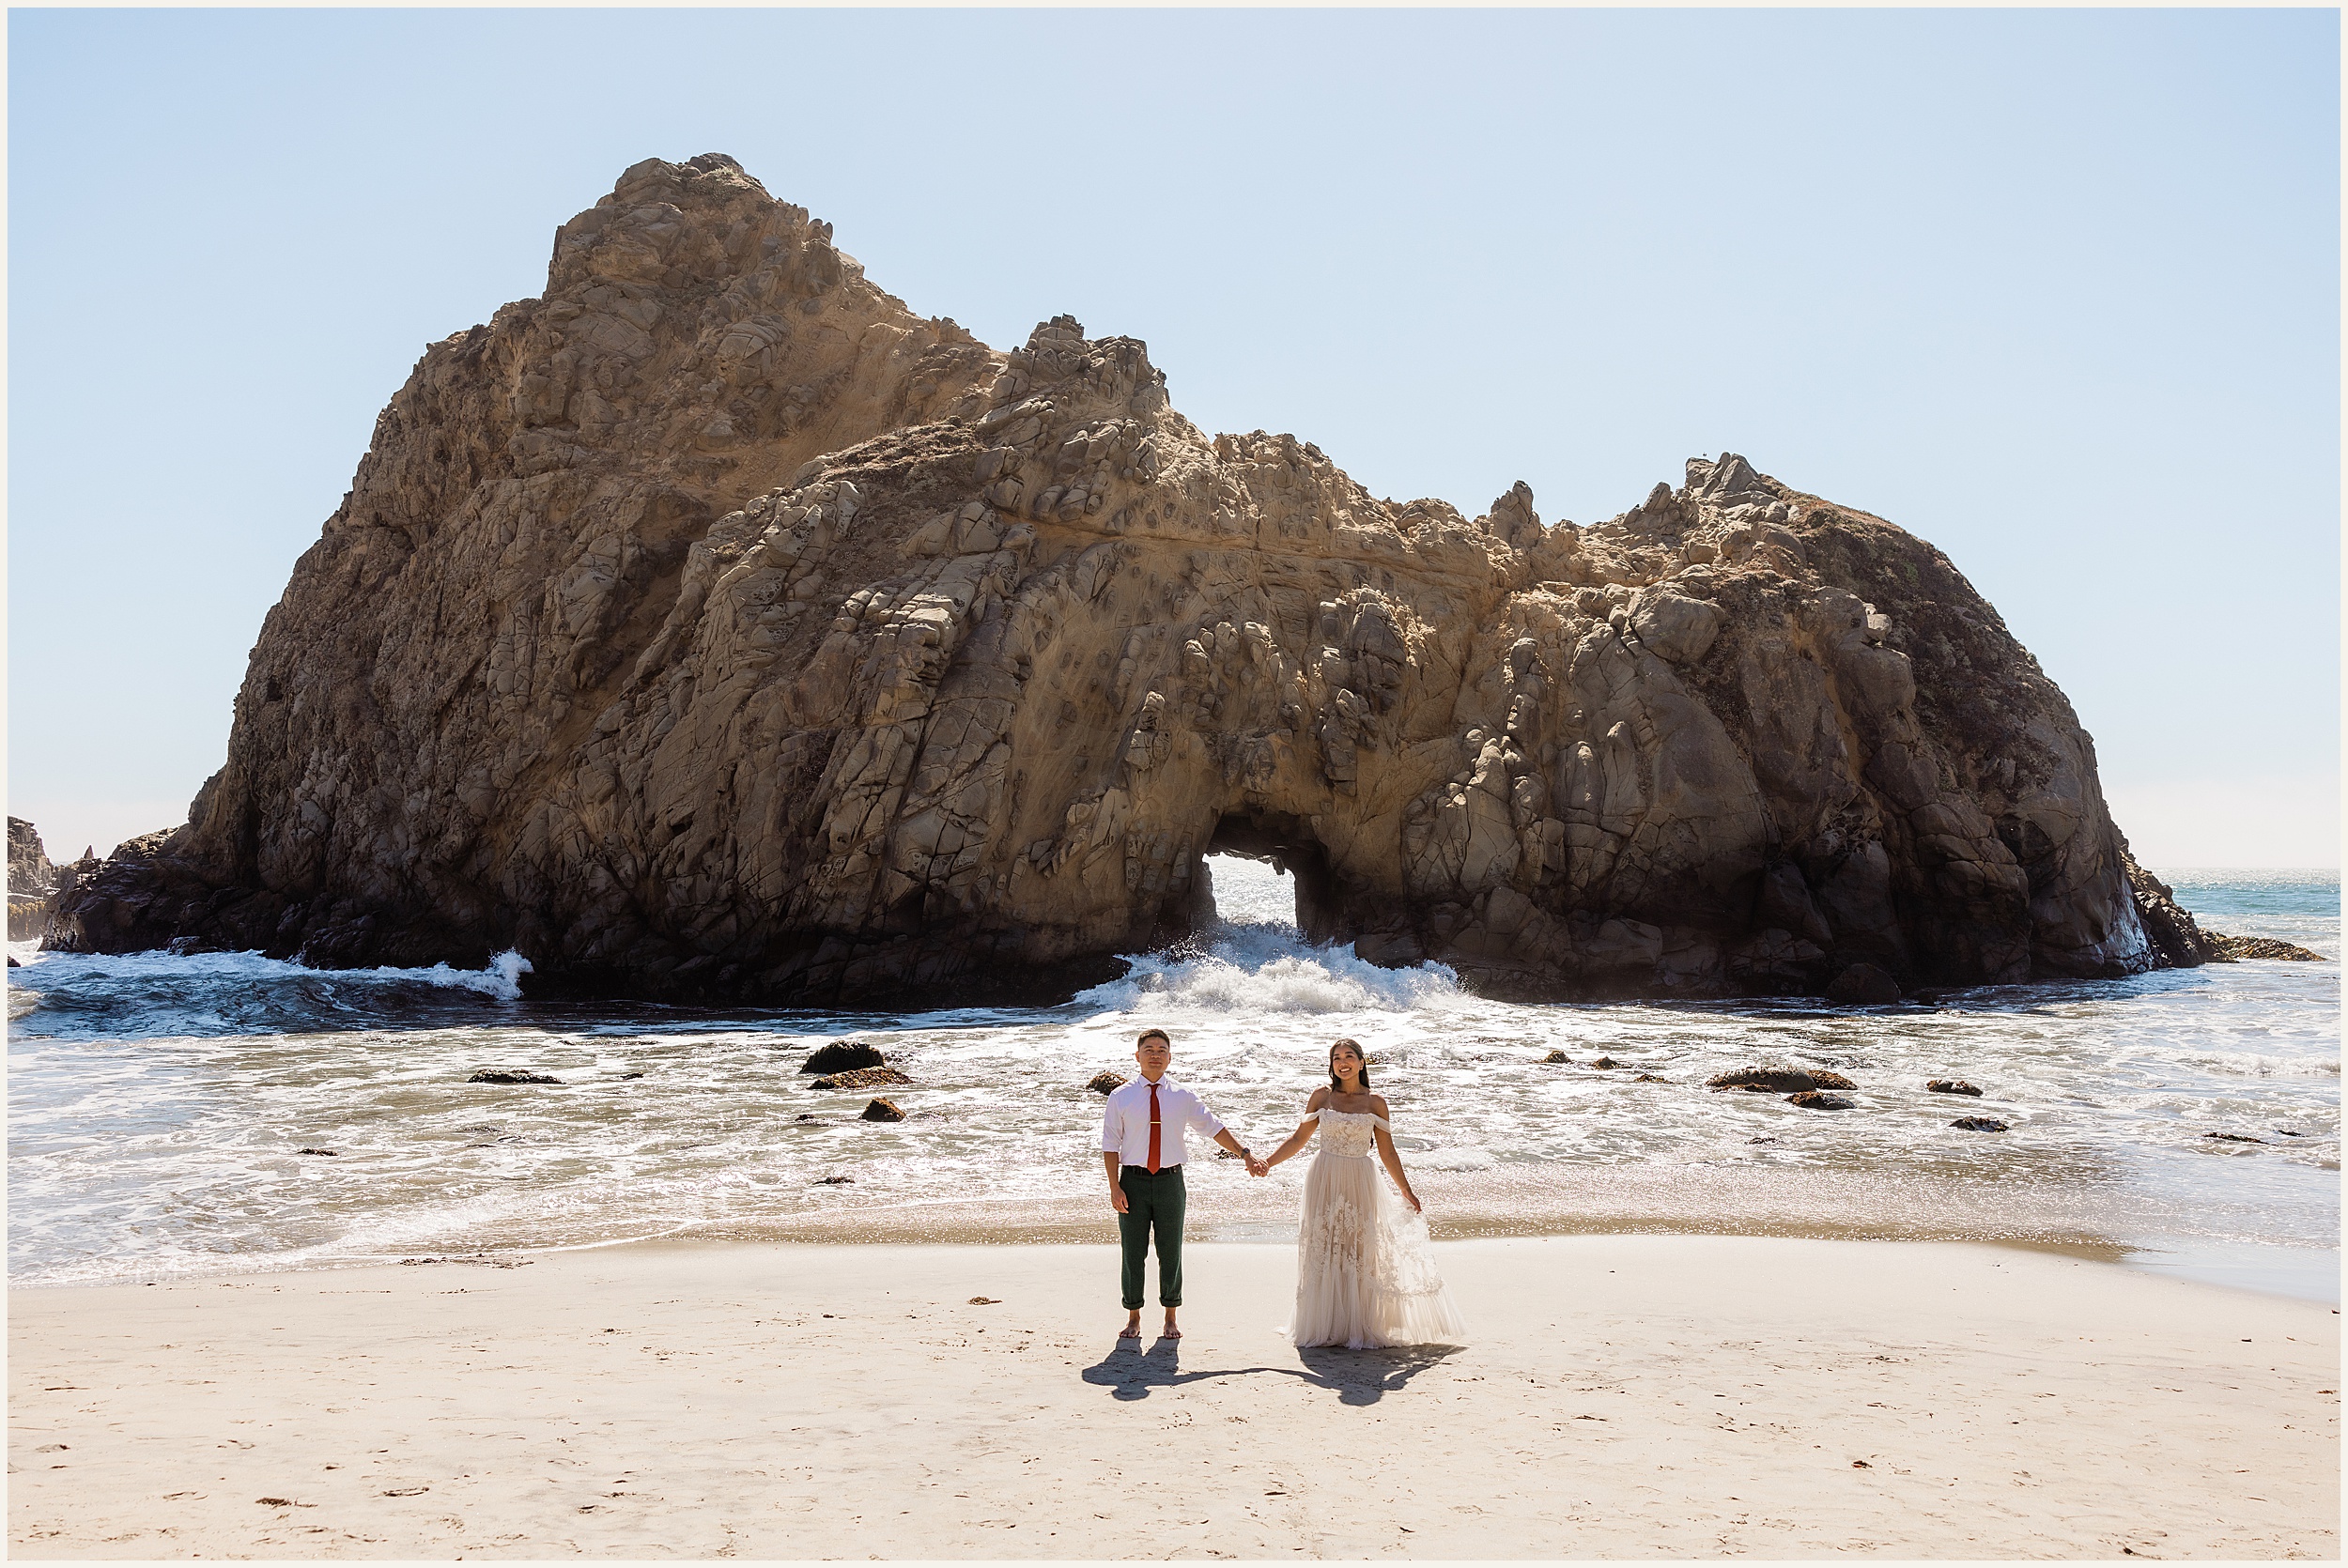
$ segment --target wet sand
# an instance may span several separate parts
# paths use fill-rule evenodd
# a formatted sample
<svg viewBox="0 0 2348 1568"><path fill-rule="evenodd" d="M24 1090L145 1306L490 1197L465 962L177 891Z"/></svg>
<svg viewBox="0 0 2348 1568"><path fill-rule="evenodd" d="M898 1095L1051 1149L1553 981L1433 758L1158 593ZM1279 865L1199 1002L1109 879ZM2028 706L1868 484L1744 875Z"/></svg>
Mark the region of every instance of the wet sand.
<svg viewBox="0 0 2348 1568"><path fill-rule="evenodd" d="M539 1255L521 1268L456 1262L10 1294L10 1544L18 1558L331 1557L2338 1557L2338 1314L2328 1306L2178 1281L2051 1253L1954 1243L1616 1235L1447 1241L1437 1249L1474 1338L1464 1348L1360 1352L1292 1348L1281 1338L1294 1258L1285 1246L1193 1243L1183 1340L1120 1348L1111 1247L667 1243Z"/></svg>

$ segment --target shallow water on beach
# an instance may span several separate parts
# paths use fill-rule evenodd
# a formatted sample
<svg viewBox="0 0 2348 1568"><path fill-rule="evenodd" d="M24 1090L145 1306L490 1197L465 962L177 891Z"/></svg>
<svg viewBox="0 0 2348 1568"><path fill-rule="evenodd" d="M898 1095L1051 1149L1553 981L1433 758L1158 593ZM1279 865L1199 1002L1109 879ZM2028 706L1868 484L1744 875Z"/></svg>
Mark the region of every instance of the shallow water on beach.
<svg viewBox="0 0 2348 1568"><path fill-rule="evenodd" d="M592 1245L654 1235L964 1238L1090 1235L1102 1226L1093 1072L1131 1068L1130 1038L1144 1020L1176 1035L1176 1072L1259 1150L1291 1129L1334 1037L1360 1038L1438 1235L1634 1229L1974 1238L2078 1248L2216 1279L2336 1299L2339 1229L2339 884L2334 872L2170 872L2182 902L2223 931L2282 937L2328 955L2326 963L2248 962L2109 981L1954 992L1939 1007L1837 1008L1786 1002L1519 1006L1470 997L1442 965L1385 971L1300 940L1288 880L1248 861L1213 861L1222 928L1195 952L1137 957L1129 975L1057 1008L821 1014L526 1003L511 956L490 971L314 971L249 955L19 956L10 976L10 1283L62 1284L503 1249ZM1301 1164L1259 1182L1204 1160L1195 1170L1194 1234L1274 1241L1290 1234ZM916 1082L889 1093L910 1115L894 1125L857 1119L871 1092L817 1091L797 1068L815 1046L851 1036L875 1043ZM1857 1081L1857 1110L1808 1113L1769 1095L1707 1092L1707 1076L1764 1061L1831 1068ZM502 1066L555 1075L561 1085L468 1084L472 1071ZM1942 1076L1981 1085L1979 1099L1926 1092ZM2007 1121L2004 1134L1952 1129L1967 1114Z"/></svg>

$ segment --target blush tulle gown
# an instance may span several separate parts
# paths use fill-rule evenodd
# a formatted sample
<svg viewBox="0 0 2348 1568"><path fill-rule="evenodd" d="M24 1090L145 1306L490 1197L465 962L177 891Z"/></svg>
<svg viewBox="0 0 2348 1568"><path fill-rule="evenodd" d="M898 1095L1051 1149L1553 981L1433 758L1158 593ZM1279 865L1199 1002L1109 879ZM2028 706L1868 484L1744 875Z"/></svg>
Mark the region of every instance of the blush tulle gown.
<svg viewBox="0 0 2348 1568"><path fill-rule="evenodd" d="M1375 1156L1374 1131L1388 1125L1374 1114L1320 1110L1320 1147L1307 1172L1301 1207L1297 1286L1290 1337L1294 1345L1340 1345L1355 1349L1412 1345L1464 1343L1464 1325L1433 1263L1426 1220L1394 1193Z"/></svg>

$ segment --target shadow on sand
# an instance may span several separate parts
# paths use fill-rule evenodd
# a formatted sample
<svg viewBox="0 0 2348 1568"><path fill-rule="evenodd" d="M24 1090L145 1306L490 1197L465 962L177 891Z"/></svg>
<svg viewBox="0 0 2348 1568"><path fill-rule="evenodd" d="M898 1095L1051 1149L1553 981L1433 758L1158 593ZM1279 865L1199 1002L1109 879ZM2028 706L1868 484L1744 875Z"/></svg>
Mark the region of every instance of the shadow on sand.
<svg viewBox="0 0 2348 1568"><path fill-rule="evenodd" d="M1121 1343L1080 1375L1085 1382L1108 1389L1115 1399L1130 1401L1147 1398L1153 1390L1217 1378L1255 1376L1292 1377L1336 1393L1340 1405L1369 1406L1459 1351L1459 1346L1422 1345L1352 1351L1338 1347L1305 1347L1294 1352L1302 1366L1257 1365L1183 1371L1179 1362L1180 1342L1160 1338L1145 1351Z"/></svg>

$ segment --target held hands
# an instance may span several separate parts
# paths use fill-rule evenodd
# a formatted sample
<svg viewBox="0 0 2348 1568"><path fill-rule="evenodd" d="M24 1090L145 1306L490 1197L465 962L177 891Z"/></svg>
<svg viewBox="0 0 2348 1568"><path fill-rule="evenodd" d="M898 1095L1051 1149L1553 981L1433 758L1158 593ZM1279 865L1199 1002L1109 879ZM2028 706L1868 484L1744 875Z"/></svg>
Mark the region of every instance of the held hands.
<svg viewBox="0 0 2348 1568"><path fill-rule="evenodd" d="M1251 1154L1245 1157L1244 1161L1248 1173L1251 1176L1259 1177L1267 1176L1271 1167L1267 1161Z"/></svg>

